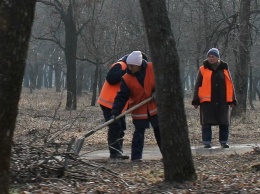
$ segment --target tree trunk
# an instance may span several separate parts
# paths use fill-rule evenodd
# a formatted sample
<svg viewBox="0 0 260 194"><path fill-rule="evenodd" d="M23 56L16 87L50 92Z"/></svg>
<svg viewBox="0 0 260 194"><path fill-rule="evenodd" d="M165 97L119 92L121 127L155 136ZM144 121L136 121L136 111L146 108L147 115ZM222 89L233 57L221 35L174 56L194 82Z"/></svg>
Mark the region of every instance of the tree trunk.
<svg viewBox="0 0 260 194"><path fill-rule="evenodd" d="M91 106L95 106L97 94L98 77L99 75L99 65L100 67L99 63L97 63L95 71L95 75L93 85L93 90L92 95Z"/></svg>
<svg viewBox="0 0 260 194"><path fill-rule="evenodd" d="M99 95L101 92L102 87L104 83L104 81L102 79L102 74L103 76L102 71L103 73L102 68L102 66L100 66L99 71L98 85L98 90L99 88L98 93Z"/></svg>
<svg viewBox="0 0 260 194"><path fill-rule="evenodd" d="M44 65L43 72L43 86L44 88L48 88L48 72L47 74L48 70L48 66L46 65Z"/></svg>
<svg viewBox="0 0 260 194"><path fill-rule="evenodd" d="M239 59L238 63L236 67L235 76L235 85L238 104L233 110L233 115L238 116L245 116L246 112L246 105L248 85L248 73L250 57L249 53L250 45L249 47L250 33L249 23L250 15L250 6L251 0L241 0L240 7L240 16L239 21L240 25L239 30L239 47L238 45L239 51Z"/></svg>
<svg viewBox="0 0 260 194"><path fill-rule="evenodd" d="M81 96L82 94L83 79L84 67L84 65L83 64L79 64L78 66L77 77L77 96Z"/></svg>
<svg viewBox="0 0 260 194"><path fill-rule="evenodd" d="M48 71L48 88L52 88L53 76L53 65L49 65L51 66L48 66L47 73Z"/></svg>
<svg viewBox="0 0 260 194"><path fill-rule="evenodd" d="M43 72L44 70L43 69L44 65L43 64L39 64L38 67L38 74L36 86L37 89L40 90L43 84Z"/></svg>
<svg viewBox="0 0 260 194"><path fill-rule="evenodd" d="M62 85L61 80L61 71L62 73L61 69L61 65L58 61L58 63L54 65L55 78L55 82L56 92L61 92L61 83Z"/></svg>
<svg viewBox="0 0 260 194"><path fill-rule="evenodd" d="M260 99L260 92L257 86L259 84L256 84L260 81L254 81L254 79L252 80L254 88L254 89L258 96L259 101Z"/></svg>
<svg viewBox="0 0 260 194"><path fill-rule="evenodd" d="M68 12L66 16L64 21L65 27L65 37L66 41L65 46L65 53L67 68L67 95L66 110L76 110L77 108L76 87L76 61L77 41L77 36L76 25L74 20L72 4L70 2L70 4L68 8Z"/></svg>
<svg viewBox="0 0 260 194"><path fill-rule="evenodd" d="M30 82L29 73L28 69L29 71L28 64L29 63L27 63L24 75L23 80L23 87L28 88L30 87Z"/></svg>
<svg viewBox="0 0 260 194"><path fill-rule="evenodd" d="M12 141L15 125L18 110L18 106L25 67L25 62L27 54L28 46L34 14L35 5L35 1L27 0L6 0L4 1L0 1L0 19L1 23L0 28L0 90L0 109L1 113L0 122L0 194L9 194L9 184L10 171L9 173Z"/></svg>
<svg viewBox="0 0 260 194"><path fill-rule="evenodd" d="M34 89L35 91L36 86L36 80L38 69L33 64L29 63L28 65L27 63L29 75L30 85L30 92L31 94Z"/></svg>
<svg viewBox="0 0 260 194"><path fill-rule="evenodd" d="M159 122L161 133L161 137L162 141L161 145L164 165L164 171L165 181L174 181L179 182L196 179L196 175L191 152L188 129L184 107L182 86L181 83L179 67L179 58L177 53L176 46L166 8L165 1L157 0L140 0L142 10L145 23L146 31L155 71L155 78L157 98L156 99L158 107Z"/></svg>
<svg viewBox="0 0 260 194"><path fill-rule="evenodd" d="M250 66L250 70L249 79L249 103L251 107L252 111L253 110L255 109L253 103L253 82L252 84L253 80L252 69L253 68L251 64Z"/></svg>

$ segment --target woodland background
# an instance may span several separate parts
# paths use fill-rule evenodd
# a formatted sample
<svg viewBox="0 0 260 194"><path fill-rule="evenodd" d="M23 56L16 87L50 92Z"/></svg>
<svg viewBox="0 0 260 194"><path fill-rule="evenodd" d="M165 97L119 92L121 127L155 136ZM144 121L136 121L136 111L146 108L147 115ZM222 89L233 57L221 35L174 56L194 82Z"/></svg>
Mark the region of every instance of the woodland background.
<svg viewBox="0 0 260 194"><path fill-rule="evenodd" d="M163 167L160 161L146 161L142 164L134 165L128 162L109 161L84 161L84 157L76 159L65 175L59 160L55 156L65 154L64 150L60 153L62 142L67 142L75 133L90 129L103 122L99 108L96 104L96 99L102 86L107 71L110 65L122 56L134 50L140 50L150 55L141 9L137 0L122 1L118 0L76 0L37 0L35 16L26 65L26 70L23 81L23 90L19 105L19 112L14 137L13 155L11 164L12 192L33 193L166 193L259 193L259 148L257 144L259 140L259 81L260 77L258 60L259 54L259 1L230 0L224 1L203 0L165 1L178 53L183 91L185 98L185 108L189 130L189 134L192 145L201 145L198 118L198 114L190 105L190 100L194 83L199 66L205 58L206 53L209 48L216 47L220 50L222 59L228 62L234 79L239 101L243 105L234 119L230 143L256 143L254 151L245 154L237 153L226 156L205 156L197 155L193 156L198 177L197 181L180 184L168 184L163 181ZM87 149L97 149L104 148L106 132L102 131L99 137L88 140ZM127 146L131 140L131 124L125 141ZM147 137L147 145L155 143L149 131ZM45 144L54 140L53 145L46 149ZM214 140L218 142L215 135Z"/></svg>
<svg viewBox="0 0 260 194"><path fill-rule="evenodd" d="M95 105L97 97L104 81L106 73L111 64L123 56L135 50L140 50L146 53L151 61L141 10L137 0L122 1L118 0L60 1L56 0L50 1L39 0L37 4L24 81L24 87L30 88L32 93L34 89L49 88L55 87L58 93L65 87L68 91L66 108L71 109L76 109L76 96L80 96L84 92L91 92L92 96L91 105ZM247 11L248 21L245 21L246 27L242 26L242 8L239 0L191 0L177 1L168 0L166 3L171 26L175 39L179 57L179 63L184 92L192 90L199 66L206 57L206 52L213 47L217 47L220 51L222 60L227 61L236 84L237 92L247 94L248 88L250 102L260 96L259 87L260 83L259 54L259 1L251 1L251 5ZM240 58L240 42L246 40L244 47L248 52ZM247 27L249 31L244 32L248 38L241 38L241 31ZM244 75L248 75L248 81L243 79ZM248 83L248 87L245 88L243 82ZM235 69L242 69L236 73Z"/></svg>
<svg viewBox="0 0 260 194"><path fill-rule="evenodd" d="M83 157L91 155L93 151L104 150L104 153L108 153L107 142L107 127L86 138L79 156L70 161L66 174L62 174L67 146L72 137L81 132L87 132L104 123L102 112L99 106L90 106L91 95L84 93L78 100L78 111L67 111L63 109L66 103L66 96L63 92L58 95L51 89L36 90L31 95L30 90L24 88L19 105L19 112L15 134L11 170L11 193L18 194L18 193L29 194L35 193L40 194L53 194L86 193L90 194L111 193L160 193L175 194L180 193L184 194L207 193L234 193L257 194L260 190L260 119L260 102L255 102L256 110L248 109L246 119L232 117L229 142L231 148L236 144L254 144L252 151L246 152L238 150L229 152L212 152L212 154L194 153L193 159L198 177L197 181L189 181L181 183L174 183L164 182L163 163L158 159L152 159L144 157L142 163L133 163L129 160L113 160L103 157L93 158L89 160ZM202 147L199 113L191 104L191 97L186 96L185 101L185 108L189 130L189 137L192 145L198 149ZM124 150L130 149L134 128L129 114L126 118L127 128L124 140ZM144 150L157 145L151 128L146 130ZM219 146L218 139L218 128L213 127L213 146ZM52 145L48 141L57 143Z"/></svg>

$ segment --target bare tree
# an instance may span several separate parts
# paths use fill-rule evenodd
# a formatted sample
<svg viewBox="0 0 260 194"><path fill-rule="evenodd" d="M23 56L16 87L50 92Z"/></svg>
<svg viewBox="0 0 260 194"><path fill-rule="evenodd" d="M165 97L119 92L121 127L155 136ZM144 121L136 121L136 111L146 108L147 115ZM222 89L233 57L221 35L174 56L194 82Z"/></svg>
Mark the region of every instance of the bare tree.
<svg viewBox="0 0 260 194"><path fill-rule="evenodd" d="M101 80L103 67L108 63L110 65L134 48L138 50L137 46L138 47L142 47L145 45L146 39L143 38L144 30L140 24L142 24L140 20L141 14L141 10L137 8L138 1L134 0L125 1L118 0L108 1L101 1L104 3L100 3L95 1L92 6L91 21L87 29L81 32L81 37L82 39L81 44L85 44L85 48L84 53L79 53L79 56L85 56L83 60L85 60L95 68L93 71L92 95L91 106L95 105L98 92L97 87L100 91L102 85ZM120 20L116 19L120 16ZM128 10L123 8L128 7Z"/></svg>
<svg viewBox="0 0 260 194"><path fill-rule="evenodd" d="M60 38L55 37L49 38L39 38L38 36L38 39L52 41L58 44L64 51L65 56L66 60L67 70L67 95L66 110L75 110L77 109L76 86L76 56L77 52L78 36L83 29L89 21L84 22L81 26L77 28L77 19L76 17L79 13L75 10L76 8L76 1L74 0L69 0L68 3L66 10L64 5L58 0L54 0L53 2L45 0L38 0L38 2L40 2L46 5L52 6L60 15L65 27L65 45L63 46L59 39Z"/></svg>
<svg viewBox="0 0 260 194"><path fill-rule="evenodd" d="M140 2L143 14L147 36L156 74L156 94L158 94L156 98L158 106L159 122L161 132L162 144L162 152L164 164L164 169L165 181L175 181L179 182L196 179L196 175L191 153L188 129L184 107L183 94L181 83L179 67L179 59L173 34L171 28L171 24L168 17L165 1L159 0L140 0Z"/></svg>
<svg viewBox="0 0 260 194"><path fill-rule="evenodd" d="M238 45L239 51L239 59L235 73L235 82L238 104L235 109L234 108L233 114L237 116L244 116L246 112L247 91L248 89L248 73L250 58L250 44L249 46L250 40L250 29L249 25L250 13L250 6L251 0L241 0L240 4L239 31L239 47Z"/></svg>
<svg viewBox="0 0 260 194"><path fill-rule="evenodd" d="M28 46L34 14L35 5L35 1L29 0L19 0L21 1L13 0L0 0L0 49L0 109L1 113L0 122L0 194L9 194L9 173L12 141L18 109L18 103L20 95L26 58L27 54Z"/></svg>

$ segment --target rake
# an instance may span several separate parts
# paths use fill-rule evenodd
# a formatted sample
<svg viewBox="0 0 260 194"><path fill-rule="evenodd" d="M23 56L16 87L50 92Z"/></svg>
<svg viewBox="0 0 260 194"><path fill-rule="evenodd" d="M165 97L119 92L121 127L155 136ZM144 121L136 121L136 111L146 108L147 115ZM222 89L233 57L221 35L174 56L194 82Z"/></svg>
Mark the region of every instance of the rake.
<svg viewBox="0 0 260 194"><path fill-rule="evenodd" d="M75 137L72 138L71 143L75 143L74 148L75 153L79 154L80 151L83 146L84 140L88 137L100 130L112 123L129 113L145 104L153 99L153 97L150 97L136 105L132 107L116 117L115 119L111 119L104 123L98 126L94 129L86 133L81 135L76 139L75 138Z"/></svg>

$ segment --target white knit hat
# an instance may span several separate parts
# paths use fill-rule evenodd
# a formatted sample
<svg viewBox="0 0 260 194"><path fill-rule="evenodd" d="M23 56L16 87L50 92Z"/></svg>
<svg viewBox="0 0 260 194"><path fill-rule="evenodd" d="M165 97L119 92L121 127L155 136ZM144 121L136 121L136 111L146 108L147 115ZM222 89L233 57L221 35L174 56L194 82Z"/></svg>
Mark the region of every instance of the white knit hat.
<svg viewBox="0 0 260 194"><path fill-rule="evenodd" d="M142 55L141 51L133 51L127 58L126 62L127 64L141 66L142 62Z"/></svg>

